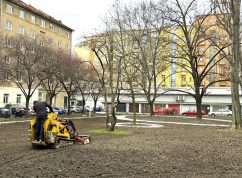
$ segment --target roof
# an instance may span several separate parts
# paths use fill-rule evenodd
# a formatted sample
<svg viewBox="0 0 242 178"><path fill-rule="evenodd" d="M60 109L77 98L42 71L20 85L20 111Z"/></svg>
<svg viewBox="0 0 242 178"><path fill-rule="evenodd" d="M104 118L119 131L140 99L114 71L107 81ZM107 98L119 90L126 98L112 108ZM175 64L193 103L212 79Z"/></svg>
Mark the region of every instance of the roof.
<svg viewBox="0 0 242 178"><path fill-rule="evenodd" d="M36 8L32 6L27 4L20 0L6 0L13 3L21 7L30 11L35 14L40 16L57 24L64 28L65 28L71 31L75 31L73 29L65 25L60 21L62 20L57 20L53 17L38 9L36 9Z"/></svg>

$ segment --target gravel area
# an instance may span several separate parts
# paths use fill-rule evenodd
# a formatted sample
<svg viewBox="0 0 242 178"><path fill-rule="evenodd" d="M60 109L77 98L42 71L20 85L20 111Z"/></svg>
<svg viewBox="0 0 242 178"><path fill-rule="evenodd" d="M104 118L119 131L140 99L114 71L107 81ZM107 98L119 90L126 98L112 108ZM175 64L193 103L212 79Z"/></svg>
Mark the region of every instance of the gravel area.
<svg viewBox="0 0 242 178"><path fill-rule="evenodd" d="M105 128L105 118L91 118L73 119L74 123L81 134L91 134L93 142L87 145L76 145L58 149L32 149L31 144L27 140L28 123L2 124L0 127L1 132L0 137L0 177L6 178L9 177L60 177L113 177L117 178L132 177L138 178L159 177L169 178L170 177L193 177L197 178L236 177L242 177L242 131L233 131L228 127L195 125L187 125L168 123L164 122L183 122L196 123L221 124L229 126L230 122L211 120L201 120L199 121L194 118L174 117L156 117L152 118L139 116L138 119L146 121L163 121L163 127L158 128L118 127L115 129L130 130L130 135L94 134L90 130L101 128Z"/></svg>

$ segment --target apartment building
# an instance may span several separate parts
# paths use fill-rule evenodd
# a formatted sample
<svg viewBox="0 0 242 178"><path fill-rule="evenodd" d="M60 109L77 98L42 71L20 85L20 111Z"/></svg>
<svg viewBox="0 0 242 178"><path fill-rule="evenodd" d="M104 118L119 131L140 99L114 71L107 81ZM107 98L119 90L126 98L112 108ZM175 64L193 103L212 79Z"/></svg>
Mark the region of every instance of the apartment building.
<svg viewBox="0 0 242 178"><path fill-rule="evenodd" d="M230 42L230 40L227 33L221 26L219 18L223 18L223 14L212 14L208 16L204 19L203 25L205 30L206 28L206 36L211 39L211 41L207 40L204 40L204 42L200 43L199 47L197 52L199 57L203 59L201 61L200 64L200 68L204 68L204 67L218 51L220 47L221 49L224 45L228 45ZM230 66L228 60L227 60L229 56L229 48L226 48L222 51L212 60L211 65L216 64L210 72L215 74L210 76L204 81L206 85L209 81L210 80L223 80L229 77L230 73ZM218 82L214 83L211 87L230 87L230 84L231 85L229 81L225 81L221 82ZM196 19L203 18L203 16L197 16ZM201 57L200 54L204 54Z"/></svg>
<svg viewBox="0 0 242 178"><path fill-rule="evenodd" d="M38 36L42 36L47 40L49 44L55 48L61 48L67 52L71 52L72 40L72 33L74 30L62 23L61 20L58 20L42 11L32 6L27 4L20 0L0 0L0 6L1 10L0 23L1 33L8 36L23 35L29 36L31 38L37 38ZM0 106L3 106L8 103L24 105L25 101L25 98L20 90L17 86L11 84L7 86L0 87ZM35 92L30 102L31 104L33 100L47 100L48 97L43 90L40 89ZM61 93L55 100L55 105L60 106L64 106L64 100L65 94Z"/></svg>
<svg viewBox="0 0 242 178"><path fill-rule="evenodd" d="M188 60L183 60L186 58L188 59L187 55L184 51L187 47L185 43L185 37L180 27L172 26L174 27L167 27L161 35L160 54L160 59L164 59L163 65L168 61L171 61L167 69L160 73L159 77L157 80L158 83L162 82L162 88L175 88L186 91L191 90L190 86L193 86L194 82L190 72L187 71L184 66L189 70L189 64ZM224 30L220 28L215 15L209 15L203 22L203 28L209 28L206 32L207 37L215 37L218 46L212 45L210 41L200 36L202 42L196 46L196 56L198 60L197 72L202 72L209 62L209 66L216 64L211 70L208 76L203 81L202 85L206 85L212 81L218 80L222 80L229 77L230 69L226 56L229 52L225 49L225 54L220 53L212 60L214 54L218 52L218 47L226 44L229 40ZM218 108L230 107L231 103L229 91L230 83L229 81L224 81L222 82L216 82L211 85L211 95L204 100L203 106L206 111ZM178 112L184 111L190 108L195 108L195 100L183 93L174 91L172 94L172 99L164 100L165 96L158 99L156 101L155 107L167 107L176 108ZM88 60L92 60L95 56L91 50L90 51L88 45L76 47L77 54ZM226 95L223 105L215 102L214 96L221 91L226 91ZM130 111L129 106L131 99L127 97L125 101L122 101L125 107L122 110ZM143 112L148 102L137 100L140 108L139 110ZM190 37L191 39L196 33L196 27L194 27ZM135 51L134 46L127 45L126 47L132 47ZM162 69L162 65L156 67ZM143 97L141 93L138 97ZM145 45L145 36L143 41ZM197 16L197 20L199 20L199 16ZM190 28L188 24L188 28Z"/></svg>

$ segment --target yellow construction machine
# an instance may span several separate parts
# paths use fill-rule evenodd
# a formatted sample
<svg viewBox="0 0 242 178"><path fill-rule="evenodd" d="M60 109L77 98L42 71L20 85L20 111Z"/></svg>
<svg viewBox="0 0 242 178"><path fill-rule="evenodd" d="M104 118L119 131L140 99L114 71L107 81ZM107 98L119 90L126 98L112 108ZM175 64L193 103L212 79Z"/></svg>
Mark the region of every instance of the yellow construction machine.
<svg viewBox="0 0 242 178"><path fill-rule="evenodd" d="M58 148L70 145L77 144L86 144L91 142L91 139L89 135L78 135L78 133L72 121L59 118L57 114L55 113L49 113L47 119L44 124L44 141L42 142L35 142L34 139L35 128L36 118L32 119L30 122L30 127L28 133L28 140L31 141L32 145L33 148L44 147L54 148Z"/></svg>

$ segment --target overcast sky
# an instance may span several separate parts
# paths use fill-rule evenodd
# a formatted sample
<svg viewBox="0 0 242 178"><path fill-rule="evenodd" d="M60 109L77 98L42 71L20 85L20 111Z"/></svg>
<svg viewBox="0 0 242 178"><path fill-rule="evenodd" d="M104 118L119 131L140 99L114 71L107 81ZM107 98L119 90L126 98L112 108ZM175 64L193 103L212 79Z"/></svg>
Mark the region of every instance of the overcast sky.
<svg viewBox="0 0 242 178"><path fill-rule="evenodd" d="M41 10L52 16L58 20L62 20L62 23L70 27L76 31L73 34L73 46L83 34L90 34L90 32L94 32L94 29L98 29L102 23L101 16L103 16L114 2L116 0L23 0L25 3L30 4L36 8ZM127 2L130 0L123 0L121 1Z"/></svg>
<svg viewBox="0 0 242 178"><path fill-rule="evenodd" d="M52 16L56 19L62 21L62 23L66 25L75 30L73 34L73 45L75 45L82 36L94 33L98 28L99 30L102 23L102 18L111 6L116 0L21 0L28 4L30 4L36 8L41 10ZM120 0L125 3L141 1L139 0ZM204 0L197 0L202 2L206 0Z"/></svg>

